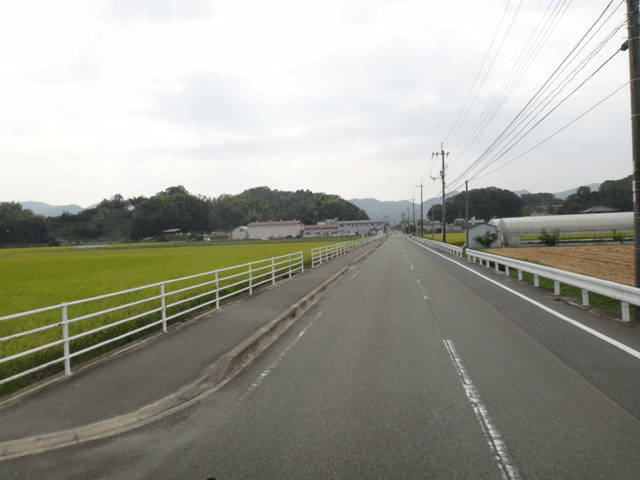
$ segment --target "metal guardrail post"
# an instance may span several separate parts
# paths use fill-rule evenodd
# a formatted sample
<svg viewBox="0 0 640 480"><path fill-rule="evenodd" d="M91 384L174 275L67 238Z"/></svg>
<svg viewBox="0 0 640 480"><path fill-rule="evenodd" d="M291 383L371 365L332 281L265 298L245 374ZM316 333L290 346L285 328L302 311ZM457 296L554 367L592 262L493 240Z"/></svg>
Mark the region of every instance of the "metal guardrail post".
<svg viewBox="0 0 640 480"><path fill-rule="evenodd" d="M216 309L218 309L220 308L219 299L220 295L219 282L218 270L216 268L215 272L215 276L216 296Z"/></svg>
<svg viewBox="0 0 640 480"><path fill-rule="evenodd" d="M560 295L560 283L558 280L554 280L554 294L556 295Z"/></svg>
<svg viewBox="0 0 640 480"><path fill-rule="evenodd" d="M68 330L68 318L67 303L61 303L62 315L62 322L63 346L64 358L65 373L68 377L71 375L70 362L69 331Z"/></svg>
<svg viewBox="0 0 640 480"><path fill-rule="evenodd" d="M535 287L539 287L539 276L538 274L534 274L534 285Z"/></svg>
<svg viewBox="0 0 640 480"><path fill-rule="evenodd" d="M248 265L249 283L249 293L251 296L253 292L252 289L252 265L251 261Z"/></svg>
<svg viewBox="0 0 640 480"><path fill-rule="evenodd" d="M582 289L582 302L583 306L589 306L589 297L588 293L589 293L587 289Z"/></svg>
<svg viewBox="0 0 640 480"><path fill-rule="evenodd" d="M289 273L289 278L291 278L292 274L291 256L291 254L288 254Z"/></svg>
<svg viewBox="0 0 640 480"><path fill-rule="evenodd" d="M625 302L621 302L621 306L622 320L625 322L630 322L630 316L629 303Z"/></svg>
<svg viewBox="0 0 640 480"><path fill-rule="evenodd" d="M166 312L166 305L165 288L165 284L163 281L160 286L161 288L161 296L162 318L162 328L163 332L167 333Z"/></svg>
<svg viewBox="0 0 640 480"><path fill-rule="evenodd" d="M304 273L304 259L303 252L300 252L300 257L301 269L301 273Z"/></svg>

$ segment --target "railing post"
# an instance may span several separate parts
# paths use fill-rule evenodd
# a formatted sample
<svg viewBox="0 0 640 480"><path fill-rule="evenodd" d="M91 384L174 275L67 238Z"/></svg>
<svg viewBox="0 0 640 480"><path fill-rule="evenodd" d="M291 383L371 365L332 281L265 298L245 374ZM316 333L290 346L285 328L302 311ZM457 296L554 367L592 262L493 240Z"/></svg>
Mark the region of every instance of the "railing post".
<svg viewBox="0 0 640 480"><path fill-rule="evenodd" d="M499 270L499 264L496 260L495 265L495 271L498 272Z"/></svg>
<svg viewBox="0 0 640 480"><path fill-rule="evenodd" d="M626 322L630 322L630 316L629 303L625 302L621 302L622 321Z"/></svg>
<svg viewBox="0 0 640 480"><path fill-rule="evenodd" d="M301 271L301 273L304 273L304 259L303 252L300 252Z"/></svg>
<svg viewBox="0 0 640 480"><path fill-rule="evenodd" d="M560 295L560 283L558 280L554 280L554 294L556 295Z"/></svg>
<svg viewBox="0 0 640 480"><path fill-rule="evenodd" d="M539 276L538 274L534 274L534 285L535 287L539 287Z"/></svg>
<svg viewBox="0 0 640 480"><path fill-rule="evenodd" d="M61 305L62 321L63 346L64 358L65 374L68 376L71 376L70 361L69 332L68 331L68 318L67 303L63 302Z"/></svg>
<svg viewBox="0 0 640 480"><path fill-rule="evenodd" d="M582 289L582 302L583 306L589 306L589 298L588 293L589 293L587 289Z"/></svg>
<svg viewBox="0 0 640 480"><path fill-rule="evenodd" d="M252 263L250 262L248 267L249 279L249 294L252 295Z"/></svg>
<svg viewBox="0 0 640 480"><path fill-rule="evenodd" d="M219 284L219 280L218 271L216 268L215 272L215 276L216 296L216 309L218 309L220 308L219 299L220 295Z"/></svg>
<svg viewBox="0 0 640 480"><path fill-rule="evenodd" d="M506 276L509 276L510 274L509 266L507 265L505 265L505 272Z"/></svg>
<svg viewBox="0 0 640 480"><path fill-rule="evenodd" d="M518 280L522 281L523 277L522 276L522 270L518 269Z"/></svg>
<svg viewBox="0 0 640 480"><path fill-rule="evenodd" d="M275 285L275 258L272 258L272 285Z"/></svg>
<svg viewBox="0 0 640 480"><path fill-rule="evenodd" d="M166 314L166 305L165 288L165 284L163 281L161 284L161 296L162 318L162 328L163 332L167 333Z"/></svg>
<svg viewBox="0 0 640 480"><path fill-rule="evenodd" d="M289 278L291 278L292 274L291 256L291 254L288 254L288 258L289 274Z"/></svg>

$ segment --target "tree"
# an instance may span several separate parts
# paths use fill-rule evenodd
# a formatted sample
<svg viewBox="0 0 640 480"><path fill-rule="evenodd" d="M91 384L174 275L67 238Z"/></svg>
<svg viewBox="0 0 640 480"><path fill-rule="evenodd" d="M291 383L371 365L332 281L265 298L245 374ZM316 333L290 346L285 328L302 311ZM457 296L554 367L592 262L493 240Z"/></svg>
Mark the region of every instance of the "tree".
<svg viewBox="0 0 640 480"><path fill-rule="evenodd" d="M505 190L494 187L488 187L486 188L469 190L469 216L487 220L494 217L504 218L509 217L520 216L525 202L517 195L509 190ZM446 217L447 223L451 223L457 218L464 218L466 205L466 193L460 193L447 199ZM434 205L428 212L429 218L436 220L440 220L442 216L442 205Z"/></svg>
<svg viewBox="0 0 640 480"><path fill-rule="evenodd" d="M23 209L21 204L17 202L4 202L0 204L0 244L46 243L48 240L48 233L47 226L44 216L35 215L30 209Z"/></svg>

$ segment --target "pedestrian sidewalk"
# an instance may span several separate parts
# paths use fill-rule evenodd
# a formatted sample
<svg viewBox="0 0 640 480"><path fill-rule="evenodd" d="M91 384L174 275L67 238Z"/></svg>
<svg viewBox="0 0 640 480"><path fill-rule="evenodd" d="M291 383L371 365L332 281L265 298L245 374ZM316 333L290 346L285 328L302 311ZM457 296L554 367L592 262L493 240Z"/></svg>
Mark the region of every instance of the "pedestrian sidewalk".
<svg viewBox="0 0 640 480"><path fill-rule="evenodd" d="M80 368L71 377L59 376L60 380L42 388L35 388L32 393L0 401L0 447L6 447L12 441L72 430L132 414L147 406L157 404L201 378L207 370L226 354L285 312L292 306L368 252L377 247L382 241L376 241L355 251L291 278L204 315L195 320L171 329L168 334L159 334L132 347L125 347L123 352L108 355L88 368ZM9 454L9 448L0 448L0 459Z"/></svg>

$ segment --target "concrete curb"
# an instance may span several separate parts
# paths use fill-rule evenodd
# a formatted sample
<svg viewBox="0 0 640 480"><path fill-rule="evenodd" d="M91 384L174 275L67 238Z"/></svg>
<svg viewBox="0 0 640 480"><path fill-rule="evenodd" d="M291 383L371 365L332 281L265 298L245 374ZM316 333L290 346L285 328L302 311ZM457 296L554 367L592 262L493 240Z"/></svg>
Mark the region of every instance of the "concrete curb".
<svg viewBox="0 0 640 480"><path fill-rule="evenodd" d="M379 244L355 260L349 266L345 267L265 326L220 358L215 364L208 368L205 374L197 380L174 393L150 405L144 407L135 412L74 429L9 441L0 443L0 461L39 453L116 435L140 427L178 412L211 395L229 381L278 338L281 334L325 295L351 271L380 245Z"/></svg>

